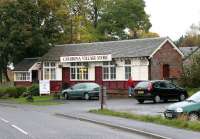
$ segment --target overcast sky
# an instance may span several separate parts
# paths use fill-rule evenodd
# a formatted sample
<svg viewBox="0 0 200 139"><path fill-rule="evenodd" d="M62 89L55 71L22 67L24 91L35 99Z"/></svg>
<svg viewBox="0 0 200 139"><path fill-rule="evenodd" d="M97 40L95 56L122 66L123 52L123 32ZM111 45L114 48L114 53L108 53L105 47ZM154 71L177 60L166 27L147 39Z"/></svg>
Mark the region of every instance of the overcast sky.
<svg viewBox="0 0 200 139"><path fill-rule="evenodd" d="M152 27L150 31L155 32L156 32L161 36L168 36L173 40L177 40L180 36L185 34L193 23L197 24L200 20L200 0L144 0L146 3L146 11L150 16L150 20L152 24Z"/></svg>

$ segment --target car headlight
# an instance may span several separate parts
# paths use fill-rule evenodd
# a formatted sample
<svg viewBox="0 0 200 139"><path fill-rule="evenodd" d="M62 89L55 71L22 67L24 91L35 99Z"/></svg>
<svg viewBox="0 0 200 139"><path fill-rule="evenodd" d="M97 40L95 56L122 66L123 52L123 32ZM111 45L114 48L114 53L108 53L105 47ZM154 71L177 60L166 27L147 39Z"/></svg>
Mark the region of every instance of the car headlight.
<svg viewBox="0 0 200 139"><path fill-rule="evenodd" d="M183 112L183 109L182 108L178 108L177 107L176 112L181 113Z"/></svg>

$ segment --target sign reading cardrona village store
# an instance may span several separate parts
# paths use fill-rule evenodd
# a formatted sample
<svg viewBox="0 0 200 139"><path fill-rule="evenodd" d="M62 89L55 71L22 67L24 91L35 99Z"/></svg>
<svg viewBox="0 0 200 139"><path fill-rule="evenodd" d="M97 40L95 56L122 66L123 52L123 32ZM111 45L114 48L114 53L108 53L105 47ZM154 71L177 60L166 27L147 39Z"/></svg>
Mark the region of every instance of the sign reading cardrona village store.
<svg viewBox="0 0 200 139"><path fill-rule="evenodd" d="M63 62L84 62L99 61L112 61L112 55L110 54L108 55L94 55L80 56L70 56L60 57L60 61Z"/></svg>

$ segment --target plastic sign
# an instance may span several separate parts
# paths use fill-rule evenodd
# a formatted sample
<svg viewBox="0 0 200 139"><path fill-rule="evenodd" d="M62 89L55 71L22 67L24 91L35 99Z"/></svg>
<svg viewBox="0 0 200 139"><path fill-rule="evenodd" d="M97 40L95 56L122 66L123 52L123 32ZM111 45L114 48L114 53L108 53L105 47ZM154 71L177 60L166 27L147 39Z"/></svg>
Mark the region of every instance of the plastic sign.
<svg viewBox="0 0 200 139"><path fill-rule="evenodd" d="M63 63L64 62L85 62L100 61L112 61L112 55L110 54L108 55L95 55L81 56L70 56L60 57L60 61Z"/></svg>
<svg viewBox="0 0 200 139"><path fill-rule="evenodd" d="M40 95L45 94L50 94L50 81L48 80L40 80L39 84L40 94Z"/></svg>

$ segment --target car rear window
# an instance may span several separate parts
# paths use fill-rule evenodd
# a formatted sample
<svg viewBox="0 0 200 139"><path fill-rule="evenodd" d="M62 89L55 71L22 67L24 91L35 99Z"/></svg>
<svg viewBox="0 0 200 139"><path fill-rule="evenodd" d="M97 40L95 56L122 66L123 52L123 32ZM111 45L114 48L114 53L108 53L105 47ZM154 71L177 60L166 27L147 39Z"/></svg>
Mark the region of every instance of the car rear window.
<svg viewBox="0 0 200 139"><path fill-rule="evenodd" d="M136 90L138 88L148 88L148 86L150 82L140 82L135 86Z"/></svg>

